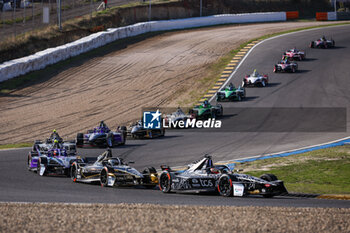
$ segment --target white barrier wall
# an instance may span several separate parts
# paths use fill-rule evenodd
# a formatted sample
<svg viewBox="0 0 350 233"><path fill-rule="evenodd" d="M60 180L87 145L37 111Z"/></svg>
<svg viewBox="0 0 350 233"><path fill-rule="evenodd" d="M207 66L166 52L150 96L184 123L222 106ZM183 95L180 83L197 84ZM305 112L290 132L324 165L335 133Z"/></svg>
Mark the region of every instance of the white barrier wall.
<svg viewBox="0 0 350 233"><path fill-rule="evenodd" d="M327 12L327 16L329 21L333 20L337 20L337 13L335 12Z"/></svg>
<svg viewBox="0 0 350 233"><path fill-rule="evenodd" d="M286 12L271 12L269 13L234 14L230 15L217 15L205 17L190 18L184 19L171 20L155 21L140 23L124 27L108 29L106 31L95 33L70 43L64 45L38 52L33 55L13 60L0 64L0 82L25 74L29 72L45 68L47 66L102 46L119 39L130 37L153 31L162 31L197 27L224 24L237 23L262 22L281 21L286 21Z"/></svg>

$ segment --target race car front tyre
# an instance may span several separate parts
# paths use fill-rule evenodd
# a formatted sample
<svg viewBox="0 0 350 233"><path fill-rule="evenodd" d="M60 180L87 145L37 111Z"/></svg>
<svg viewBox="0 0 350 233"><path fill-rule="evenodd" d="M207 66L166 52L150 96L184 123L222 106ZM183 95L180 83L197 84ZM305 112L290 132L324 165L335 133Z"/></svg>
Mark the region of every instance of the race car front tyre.
<svg viewBox="0 0 350 233"><path fill-rule="evenodd" d="M76 145L79 146L83 146L84 141L84 137L83 133L78 133L76 139Z"/></svg>
<svg viewBox="0 0 350 233"><path fill-rule="evenodd" d="M314 48L314 43L313 40L310 44L310 48Z"/></svg>
<svg viewBox="0 0 350 233"><path fill-rule="evenodd" d="M166 173L162 173L159 180L159 187L161 191L165 193L169 193L171 190L171 176L169 172L164 172Z"/></svg>
<svg viewBox="0 0 350 233"><path fill-rule="evenodd" d="M220 195L225 197L229 197L233 195L233 187L231 178L226 173L219 178L218 187L218 191Z"/></svg>
<svg viewBox="0 0 350 233"><path fill-rule="evenodd" d="M38 159L37 166L37 174L41 176L45 176L47 172L47 158L41 157ZM42 164L45 168L44 173L42 174L40 174L41 166Z"/></svg>
<svg viewBox="0 0 350 233"><path fill-rule="evenodd" d="M30 151L27 158L27 167L30 172L32 170L31 166L32 158Z"/></svg>

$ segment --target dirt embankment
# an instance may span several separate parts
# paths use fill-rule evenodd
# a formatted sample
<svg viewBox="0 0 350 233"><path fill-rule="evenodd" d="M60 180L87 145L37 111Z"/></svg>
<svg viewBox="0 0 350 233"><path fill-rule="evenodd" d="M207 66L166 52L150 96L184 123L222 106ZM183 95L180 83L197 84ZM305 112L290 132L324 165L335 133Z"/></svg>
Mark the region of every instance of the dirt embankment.
<svg viewBox="0 0 350 233"><path fill-rule="evenodd" d="M213 206L171 206L131 204L114 204L110 205L100 204L28 204L0 203L0 232L69 232L73 231L84 232L197 232L316 232L337 232L341 233L350 231L350 209L322 208L295 208L273 207L235 207Z"/></svg>
<svg viewBox="0 0 350 233"><path fill-rule="evenodd" d="M58 31L57 26L52 26L38 31L28 32L25 36L21 36L15 41L10 40L4 41L0 41L0 63L13 59L29 55L47 48L54 47L77 40L94 32L108 28L130 25L139 22L145 22L149 20L148 9L148 4L138 5L140 6L128 7L119 7L103 13L94 14L92 20L89 14L85 17L70 20L64 23L62 32ZM202 16L218 14L260 12L283 11L299 10L301 17L315 17L315 11L327 11L330 7L329 2L325 0L298 0L274 1L252 0L251 1L243 0L228 1L222 0L203 0ZM183 1L167 2L165 3L159 2L152 5L151 20L162 20L182 18L195 17L199 16L200 8L198 0L184 0ZM4 33L13 34L13 28L2 28L0 34ZM26 29L24 28L18 28L18 33ZM78 15L72 14L72 18Z"/></svg>
<svg viewBox="0 0 350 233"><path fill-rule="evenodd" d="M301 27L320 25L326 22L312 22L304 23L289 22L285 23L272 23L206 28L168 33L151 38L129 46L125 49L117 50L111 45L102 53L96 52L94 56L72 60L67 63L61 63L53 69L46 69L35 74L42 77L42 81L4 95L0 96L0 144L27 142L46 137L52 129L57 129L62 136L74 138L77 132L84 131L96 125L100 120L104 120L111 128L134 119L141 118L141 108L154 106L175 107L189 99L193 96L206 90L215 82L215 75L208 77L208 66L216 62L229 51L238 47L241 43L263 35Z"/></svg>

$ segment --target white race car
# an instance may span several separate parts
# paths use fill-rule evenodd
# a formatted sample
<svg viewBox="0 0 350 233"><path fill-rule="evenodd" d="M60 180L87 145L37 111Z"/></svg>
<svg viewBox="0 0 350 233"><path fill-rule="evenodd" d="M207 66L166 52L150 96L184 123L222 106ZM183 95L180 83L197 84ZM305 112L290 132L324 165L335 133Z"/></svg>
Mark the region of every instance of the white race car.
<svg viewBox="0 0 350 233"><path fill-rule="evenodd" d="M254 72L250 75L246 75L242 82L242 86L244 87L251 86L260 86L264 87L268 85L268 75L264 74L259 74L255 69Z"/></svg>

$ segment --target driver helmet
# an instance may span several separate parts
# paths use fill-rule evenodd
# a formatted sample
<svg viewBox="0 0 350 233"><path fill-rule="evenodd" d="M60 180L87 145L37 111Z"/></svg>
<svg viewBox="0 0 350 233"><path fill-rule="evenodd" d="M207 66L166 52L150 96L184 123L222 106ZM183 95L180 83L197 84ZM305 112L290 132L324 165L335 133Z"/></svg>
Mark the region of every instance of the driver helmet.
<svg viewBox="0 0 350 233"><path fill-rule="evenodd" d="M259 75L256 69L254 69L253 73L253 77L257 77Z"/></svg>
<svg viewBox="0 0 350 233"><path fill-rule="evenodd" d="M213 174L219 174L220 172L217 168L213 167L211 169L210 167L210 172Z"/></svg>
<svg viewBox="0 0 350 233"><path fill-rule="evenodd" d="M204 108L205 107L209 104L208 101L209 100L205 100L203 103Z"/></svg>
<svg viewBox="0 0 350 233"><path fill-rule="evenodd" d="M231 82L229 85L229 89L231 92L234 88L234 86Z"/></svg>
<svg viewBox="0 0 350 233"><path fill-rule="evenodd" d="M56 129L55 130L54 128L53 133L56 133Z"/></svg>

